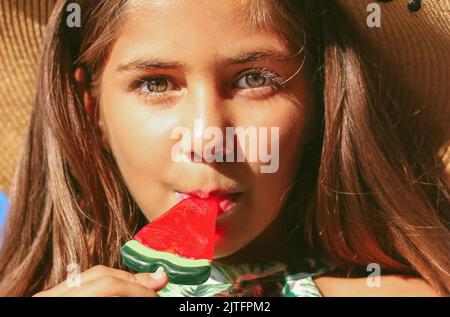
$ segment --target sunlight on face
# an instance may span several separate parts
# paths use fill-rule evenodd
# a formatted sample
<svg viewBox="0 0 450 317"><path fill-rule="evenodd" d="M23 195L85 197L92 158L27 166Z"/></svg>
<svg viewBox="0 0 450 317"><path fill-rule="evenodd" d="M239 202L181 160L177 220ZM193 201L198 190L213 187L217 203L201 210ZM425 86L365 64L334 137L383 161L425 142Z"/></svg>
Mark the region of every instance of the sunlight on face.
<svg viewBox="0 0 450 317"><path fill-rule="evenodd" d="M216 248L216 258L229 255L241 249L258 236L278 215L284 194L294 179L302 153L302 143L311 102L310 84L305 72L301 71L281 88L277 84L295 73L303 61L288 49L284 40L275 32L253 30L237 22L246 12L240 1L204 1L142 1L136 15L126 24L113 47L103 72L100 84L102 123L115 158L130 192L149 220L154 219L172 206L186 193L198 192L205 193L215 192L229 198L233 207L217 219L217 231L220 235ZM171 131L180 126L192 129L196 138L208 127L278 127L279 131L279 168L276 173L260 174L260 162L235 162L211 163L190 161L182 163L176 162L171 158L171 151L176 140L171 139ZM203 123L194 132L194 122L197 118Z"/></svg>

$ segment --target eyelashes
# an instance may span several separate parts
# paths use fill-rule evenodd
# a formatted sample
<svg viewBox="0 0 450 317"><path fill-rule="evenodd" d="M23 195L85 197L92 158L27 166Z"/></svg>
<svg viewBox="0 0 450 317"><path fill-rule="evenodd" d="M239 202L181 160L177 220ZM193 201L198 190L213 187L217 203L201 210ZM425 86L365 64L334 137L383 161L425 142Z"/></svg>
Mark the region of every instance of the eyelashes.
<svg viewBox="0 0 450 317"><path fill-rule="evenodd" d="M239 89L241 90L241 92L250 97L260 97L269 96L285 87L285 80L280 76L276 73L268 69L264 68L258 68L247 71L240 75L241 76L239 80L233 84L232 88ZM261 84L260 86L252 87L256 80L256 85ZM240 87L237 85L243 85Z"/></svg>
<svg viewBox="0 0 450 317"><path fill-rule="evenodd" d="M247 71L240 75L240 79L238 83L242 81L243 78L248 85L248 81L249 77L247 76L254 76L259 77L264 79L265 81L263 86L272 85L279 87L283 86L284 79L276 73L268 69L264 68L258 68ZM249 87L245 89L251 89L258 88L260 87ZM252 80L255 79L254 77Z"/></svg>
<svg viewBox="0 0 450 317"><path fill-rule="evenodd" d="M257 98L260 97L268 97L285 87L285 79L275 72L266 68L255 68L245 71L238 75L229 87L232 93L243 94L244 96ZM142 77L137 79L132 82L128 90L141 96L147 101L155 103L166 103L173 99L181 95L183 89L172 77L164 75L156 75Z"/></svg>
<svg viewBox="0 0 450 317"><path fill-rule="evenodd" d="M165 103L169 102L171 98L178 96L182 89L178 86L172 78L167 76L146 76L148 77L139 78L131 83L129 88L129 92L133 92L143 97L146 101L150 101L154 103ZM167 89L171 89L170 91L166 91Z"/></svg>

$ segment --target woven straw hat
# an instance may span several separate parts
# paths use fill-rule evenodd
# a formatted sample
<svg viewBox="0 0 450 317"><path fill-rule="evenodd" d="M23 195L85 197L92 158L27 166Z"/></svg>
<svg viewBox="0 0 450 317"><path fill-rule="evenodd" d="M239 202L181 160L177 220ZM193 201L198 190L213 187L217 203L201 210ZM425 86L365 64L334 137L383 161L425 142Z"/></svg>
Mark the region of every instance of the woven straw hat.
<svg viewBox="0 0 450 317"><path fill-rule="evenodd" d="M410 9L418 9L421 1L421 8L414 13L408 9L408 0L379 1L373 0L340 0L341 4L345 7L362 41L369 46L375 60L382 63L382 74L388 78L401 78L391 89L400 102L438 106L443 109L443 122L450 122L450 2L446 0L413 1ZM46 24L56 0L0 0L0 175L0 191L8 192L16 161L28 121L36 85L35 81L40 47L44 33ZM368 14L367 7L368 3L379 3L381 7L381 28L368 28L366 22ZM446 157L450 170L450 147Z"/></svg>
<svg viewBox="0 0 450 317"><path fill-rule="evenodd" d="M0 0L0 124L0 191L8 192L21 144L25 134L36 86L36 74L40 47L44 33L44 29L56 0L39 1L35 0Z"/></svg>

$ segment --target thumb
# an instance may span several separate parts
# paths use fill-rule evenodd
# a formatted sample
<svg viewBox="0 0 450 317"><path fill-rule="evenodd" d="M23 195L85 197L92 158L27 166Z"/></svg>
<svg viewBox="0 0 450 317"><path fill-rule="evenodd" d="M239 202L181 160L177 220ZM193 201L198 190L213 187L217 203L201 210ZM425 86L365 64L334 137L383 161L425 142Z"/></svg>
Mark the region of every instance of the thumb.
<svg viewBox="0 0 450 317"><path fill-rule="evenodd" d="M159 267L155 272L156 273L143 273L135 274L136 282L144 286L153 290L157 291L165 287L165 286L168 282L168 278L165 272L163 267Z"/></svg>

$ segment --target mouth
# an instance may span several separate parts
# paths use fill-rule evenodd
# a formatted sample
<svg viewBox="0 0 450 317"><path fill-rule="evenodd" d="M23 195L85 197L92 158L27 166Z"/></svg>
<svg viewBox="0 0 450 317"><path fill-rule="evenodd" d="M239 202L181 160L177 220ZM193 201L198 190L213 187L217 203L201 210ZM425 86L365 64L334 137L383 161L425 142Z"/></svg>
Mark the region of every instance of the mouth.
<svg viewBox="0 0 450 317"><path fill-rule="evenodd" d="M239 201L243 193L244 192L236 192L218 190L207 192L199 190L199 191L182 192L174 191L175 198L177 202L186 199L190 197L195 197L203 199L213 198L218 201L219 209L219 217L224 214L231 212L236 205Z"/></svg>

